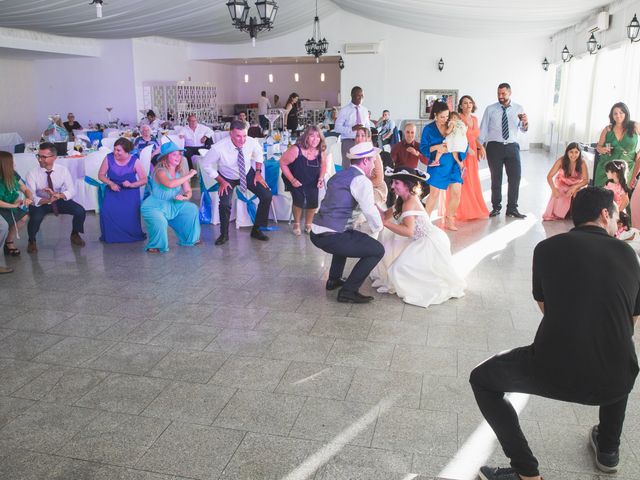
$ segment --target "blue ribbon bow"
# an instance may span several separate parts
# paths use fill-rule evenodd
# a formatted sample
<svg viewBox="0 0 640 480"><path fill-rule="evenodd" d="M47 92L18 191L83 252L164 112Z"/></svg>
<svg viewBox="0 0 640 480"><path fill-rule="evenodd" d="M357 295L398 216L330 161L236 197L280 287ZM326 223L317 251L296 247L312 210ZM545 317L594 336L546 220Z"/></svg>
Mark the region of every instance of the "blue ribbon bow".
<svg viewBox="0 0 640 480"><path fill-rule="evenodd" d="M98 206L101 210L105 194L106 188L106 184L102 182L96 180L88 176L85 176L84 181L90 185L98 188Z"/></svg>

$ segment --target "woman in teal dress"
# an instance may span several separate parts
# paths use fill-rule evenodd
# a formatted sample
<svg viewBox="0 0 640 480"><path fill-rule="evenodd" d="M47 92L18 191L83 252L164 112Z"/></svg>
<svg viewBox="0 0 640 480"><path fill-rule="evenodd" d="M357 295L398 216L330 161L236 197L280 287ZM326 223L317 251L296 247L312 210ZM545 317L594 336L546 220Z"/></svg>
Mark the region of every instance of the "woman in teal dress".
<svg viewBox="0 0 640 480"><path fill-rule="evenodd" d="M9 226L9 231L4 246L4 255L15 256L20 255L20 250L15 247L14 240L19 229L25 224L29 217L23 207L29 207L32 203L33 196L31 192L26 186L19 176L14 170L14 162L12 153L4 151L0 151L0 216L6 221ZM23 200L19 198L21 191L26 198Z"/></svg>
<svg viewBox="0 0 640 480"><path fill-rule="evenodd" d="M628 175L627 181L632 188L635 184L635 178L638 174L640 154L637 150L640 130L640 125L631 120L628 107L624 103L620 102L613 105L609 115L610 124L603 129L596 148L600 155L594 174L594 185L602 187L608 182L604 166L613 160L621 160L626 162Z"/></svg>
<svg viewBox="0 0 640 480"><path fill-rule="evenodd" d="M185 173L182 167L182 150L174 142L169 142L162 145L159 159L151 179L151 195L142 203L141 213L147 229L148 239L146 250L151 253L165 252L169 250L167 226L171 227L178 238L178 244L184 246L192 246L200 243L200 229L198 207L189 201L192 195L190 180L196 173L195 169Z"/></svg>

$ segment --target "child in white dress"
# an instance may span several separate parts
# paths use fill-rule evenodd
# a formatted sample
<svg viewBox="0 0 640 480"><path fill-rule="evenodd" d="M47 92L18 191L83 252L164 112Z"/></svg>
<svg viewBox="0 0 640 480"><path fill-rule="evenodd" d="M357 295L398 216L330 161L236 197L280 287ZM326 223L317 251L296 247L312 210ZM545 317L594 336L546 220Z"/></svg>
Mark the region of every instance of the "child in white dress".
<svg viewBox="0 0 640 480"><path fill-rule="evenodd" d="M451 153L461 170L464 169L463 165L459 158L459 152L466 152L468 147L467 132L468 127L462 120L460 116L457 112L450 112L447 127L445 139L445 143L447 146L447 151ZM434 161L427 165L429 167L435 167L440 165L440 159L442 154L439 150Z"/></svg>

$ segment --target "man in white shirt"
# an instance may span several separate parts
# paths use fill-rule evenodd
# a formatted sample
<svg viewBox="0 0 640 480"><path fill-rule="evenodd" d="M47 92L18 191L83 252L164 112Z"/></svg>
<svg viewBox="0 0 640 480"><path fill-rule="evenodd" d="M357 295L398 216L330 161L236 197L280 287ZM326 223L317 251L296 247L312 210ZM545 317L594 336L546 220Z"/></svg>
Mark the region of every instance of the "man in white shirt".
<svg viewBox="0 0 640 480"><path fill-rule="evenodd" d="M234 187L238 187L241 193L248 198L247 190L255 194L259 200L255 221L251 233L251 237L265 242L269 239L260 229L268 225L268 216L272 198L272 194L263 176L263 151L258 141L248 136L243 121L235 120L231 122L229 136L215 143L201 162L201 167L208 175L217 180L220 186L219 193L220 235L216 241L215 245L222 245L228 241L228 230L231 211L231 200Z"/></svg>
<svg viewBox="0 0 640 480"><path fill-rule="evenodd" d="M364 96L362 88L358 86L354 86L351 91L351 102L347 105L341 108L335 123L334 131L341 135L342 165L343 169L350 167L350 161L347 155L351 147L355 146L355 131L360 127L371 128L369 117L369 110L361 104L362 100Z"/></svg>
<svg viewBox="0 0 640 480"><path fill-rule="evenodd" d="M194 167L191 159L193 155L199 155L199 149L206 148L205 145L208 139L213 139L213 132L208 126L197 123L197 118L195 114L190 114L187 119L187 125L180 128L179 136L184 139L185 153L190 169Z"/></svg>
<svg viewBox="0 0 640 480"><path fill-rule="evenodd" d="M268 109L272 107L269 100L267 97L266 91L262 91L261 96L258 101L258 107L259 123L262 130L267 130L269 127L269 122L267 117Z"/></svg>
<svg viewBox="0 0 640 480"><path fill-rule="evenodd" d="M353 146L348 154L352 166L335 174L328 182L325 196L318 211L314 217L310 237L313 244L322 250L333 255L328 279L326 283L326 290L333 290L342 286L337 297L338 302L347 303L368 303L374 298L360 294L359 289L369 274L383 257L385 252L383 245L372 237L362 232L353 229L354 211L363 213L373 233L377 233L383 229L381 214L374 202L373 187L369 178L373 169L375 156L381 151L368 142L364 142ZM342 278L347 258L360 258L347 279Z"/></svg>
<svg viewBox="0 0 640 480"><path fill-rule="evenodd" d="M26 182L28 187L33 193L33 202L29 209L29 219L27 227L28 233L28 253L37 253L36 235L45 216L51 213L55 215L66 214L73 216L72 229L70 240L73 245L84 246L85 242L79 234L84 232L84 223L87 211L72 199L75 193L74 183L68 169L62 165L55 165L57 154L56 146L51 143L42 143L36 156L40 166L30 171L27 175Z"/></svg>

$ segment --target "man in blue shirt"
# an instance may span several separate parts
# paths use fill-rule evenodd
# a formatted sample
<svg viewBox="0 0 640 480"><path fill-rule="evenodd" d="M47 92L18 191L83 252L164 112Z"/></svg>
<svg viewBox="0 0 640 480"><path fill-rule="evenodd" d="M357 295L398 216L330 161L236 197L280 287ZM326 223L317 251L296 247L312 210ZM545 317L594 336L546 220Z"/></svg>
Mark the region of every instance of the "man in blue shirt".
<svg viewBox="0 0 640 480"><path fill-rule="evenodd" d="M492 210L489 217L499 216L502 206L502 184L503 166L507 174L508 186L507 216L521 219L526 217L518 211L517 205L521 175L520 149L517 139L518 130L524 132L528 131L528 119L521 105L511 102L511 86L507 83L501 83L497 89L498 102L487 107L482 118L480 129L480 142L486 145L486 150L489 168L491 173L491 194Z"/></svg>

